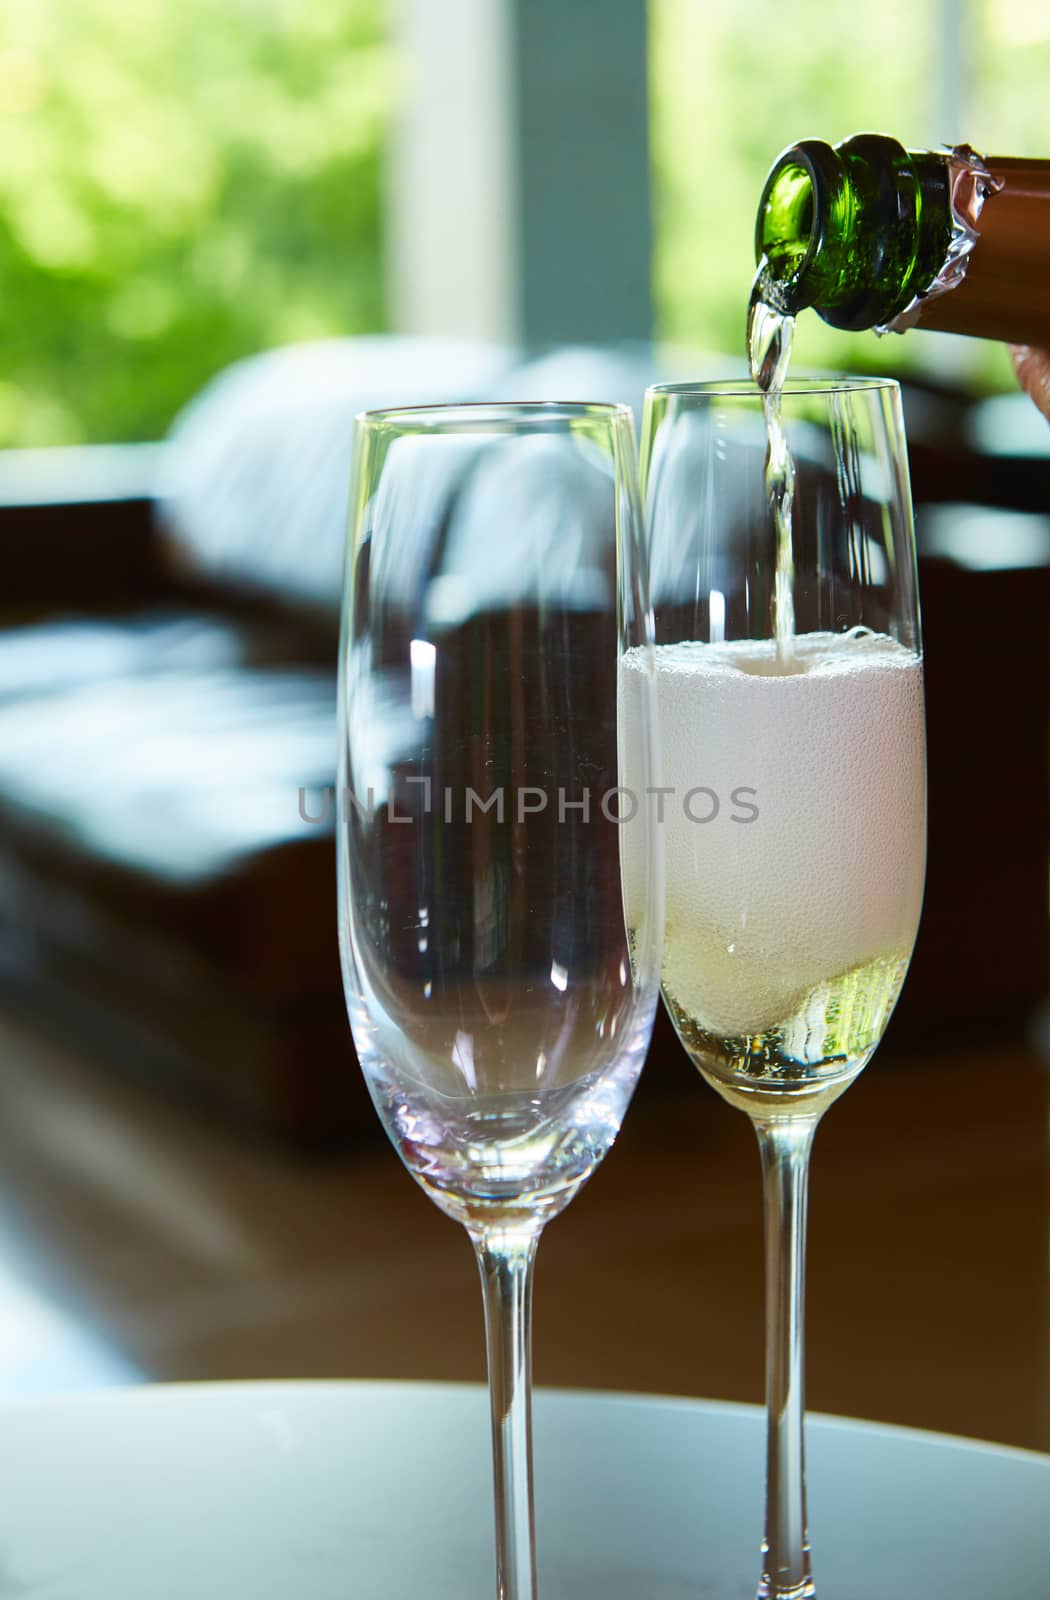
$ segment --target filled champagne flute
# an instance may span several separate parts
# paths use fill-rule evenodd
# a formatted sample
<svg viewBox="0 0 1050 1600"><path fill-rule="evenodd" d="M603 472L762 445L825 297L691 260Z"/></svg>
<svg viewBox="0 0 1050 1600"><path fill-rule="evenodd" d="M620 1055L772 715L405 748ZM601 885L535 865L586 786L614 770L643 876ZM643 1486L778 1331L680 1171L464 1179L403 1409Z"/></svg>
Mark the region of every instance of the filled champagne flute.
<svg viewBox="0 0 1050 1600"><path fill-rule="evenodd" d="M632 770L641 785L657 783L651 631L631 413L627 407L579 403L428 407L365 414L357 423L355 487L340 652L338 875L342 968L356 1050L379 1116L409 1172L442 1210L465 1226L476 1251L484 1291L494 1454L498 1594L505 1600L532 1600L535 1576L529 1399L531 1274L540 1230L568 1203L612 1145L643 1063L659 993L662 898L659 833L622 785L617 720L619 662L632 653ZM629 886L621 883L621 855L634 863Z"/></svg>
<svg viewBox="0 0 1050 1600"><path fill-rule="evenodd" d="M751 1119L758 1136L765 1184L767 1332L767 1508L759 1598L801 1600L814 1594L806 1519L803 1437L803 1302L807 1175L812 1138L821 1116L864 1067L879 1043L903 983L919 921L925 863L925 767L922 662L914 536L898 385L890 380L787 381L772 398L748 382L654 388L647 395L642 451L663 767L667 888L663 995L680 1040L706 1081ZM625 656L622 681L649 671L642 653Z"/></svg>

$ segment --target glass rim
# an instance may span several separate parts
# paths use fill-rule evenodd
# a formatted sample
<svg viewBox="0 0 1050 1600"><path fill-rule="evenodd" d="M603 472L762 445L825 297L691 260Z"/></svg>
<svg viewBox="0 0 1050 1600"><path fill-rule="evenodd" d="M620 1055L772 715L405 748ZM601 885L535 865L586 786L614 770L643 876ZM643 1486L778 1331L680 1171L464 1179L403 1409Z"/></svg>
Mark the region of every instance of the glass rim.
<svg viewBox="0 0 1050 1600"><path fill-rule="evenodd" d="M634 422L632 407L626 403L597 401L522 401L506 400L423 404L362 410L355 417L355 423L362 428L416 432L452 430L458 431L516 421L562 422L587 419Z"/></svg>
<svg viewBox="0 0 1050 1600"><path fill-rule="evenodd" d="M776 392L787 397L872 391L900 391L900 382L893 377L841 375L837 377L789 377ZM649 385L645 392L646 401L659 396L695 396L699 398L761 398L766 393L750 378L716 380L701 380Z"/></svg>

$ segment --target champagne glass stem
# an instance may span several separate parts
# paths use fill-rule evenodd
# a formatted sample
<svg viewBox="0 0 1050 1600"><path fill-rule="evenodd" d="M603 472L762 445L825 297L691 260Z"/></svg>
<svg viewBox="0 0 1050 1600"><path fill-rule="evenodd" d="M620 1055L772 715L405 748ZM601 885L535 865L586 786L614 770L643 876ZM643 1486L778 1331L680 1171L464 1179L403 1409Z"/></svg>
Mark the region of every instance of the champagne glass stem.
<svg viewBox="0 0 1050 1600"><path fill-rule="evenodd" d="M767 1490L763 1573L756 1600L809 1600L814 1595L807 1525L804 1450L804 1300L806 1221L809 1162L816 1120L775 1120L756 1125L763 1169L765 1213L766 1309Z"/></svg>
<svg viewBox="0 0 1050 1600"><path fill-rule="evenodd" d="M533 1228L519 1232L487 1231L472 1235L483 1287L493 1440L498 1600L535 1600L536 1585L531 1420L531 1333L533 1269L540 1230Z"/></svg>

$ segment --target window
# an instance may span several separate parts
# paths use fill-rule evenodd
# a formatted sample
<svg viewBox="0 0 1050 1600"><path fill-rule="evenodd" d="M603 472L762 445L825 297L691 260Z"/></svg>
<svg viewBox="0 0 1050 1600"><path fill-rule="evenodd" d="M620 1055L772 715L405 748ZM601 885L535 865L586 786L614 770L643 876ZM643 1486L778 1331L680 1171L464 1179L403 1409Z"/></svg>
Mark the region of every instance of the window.
<svg viewBox="0 0 1050 1600"><path fill-rule="evenodd" d="M343 0L336 6L277 0L0 0L0 446L160 437L180 405L213 373L241 354L296 339L380 328L384 318L380 248L380 146L392 105L394 81L381 0Z"/></svg>

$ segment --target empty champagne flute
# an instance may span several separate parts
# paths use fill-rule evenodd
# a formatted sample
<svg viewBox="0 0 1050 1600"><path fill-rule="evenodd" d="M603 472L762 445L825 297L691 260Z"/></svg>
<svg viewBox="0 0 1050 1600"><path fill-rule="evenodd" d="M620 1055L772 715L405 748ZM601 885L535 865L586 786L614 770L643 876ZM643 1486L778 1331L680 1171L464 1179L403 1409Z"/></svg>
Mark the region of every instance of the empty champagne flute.
<svg viewBox="0 0 1050 1600"><path fill-rule="evenodd" d="M637 657L635 766L641 783L656 783L651 633L630 409L581 403L465 405L371 412L357 419L354 499L340 651L339 922L345 989L357 1053L380 1118L408 1170L439 1207L466 1227L478 1258L484 1294L493 1433L498 1594L506 1600L531 1600L535 1587L529 1394L531 1282L536 1245L544 1224L564 1208L612 1145L642 1066L658 996L662 903L659 838L646 807L632 807L618 769L617 684L620 658ZM629 887L620 884L627 843L633 867Z"/></svg>
<svg viewBox="0 0 1050 1600"><path fill-rule="evenodd" d="M821 1116L864 1067L878 1044L901 989L919 921L925 861L925 770L922 668L915 548L899 390L891 380L789 381L772 401L750 383L657 387L647 394L642 453L665 785L672 791L665 831L667 890L663 994L680 1040L707 1082L750 1117L758 1135L765 1183L767 1336L767 1505L760 1598L798 1600L814 1595L807 1534L803 1440L803 1303L807 1176L812 1139Z"/></svg>

